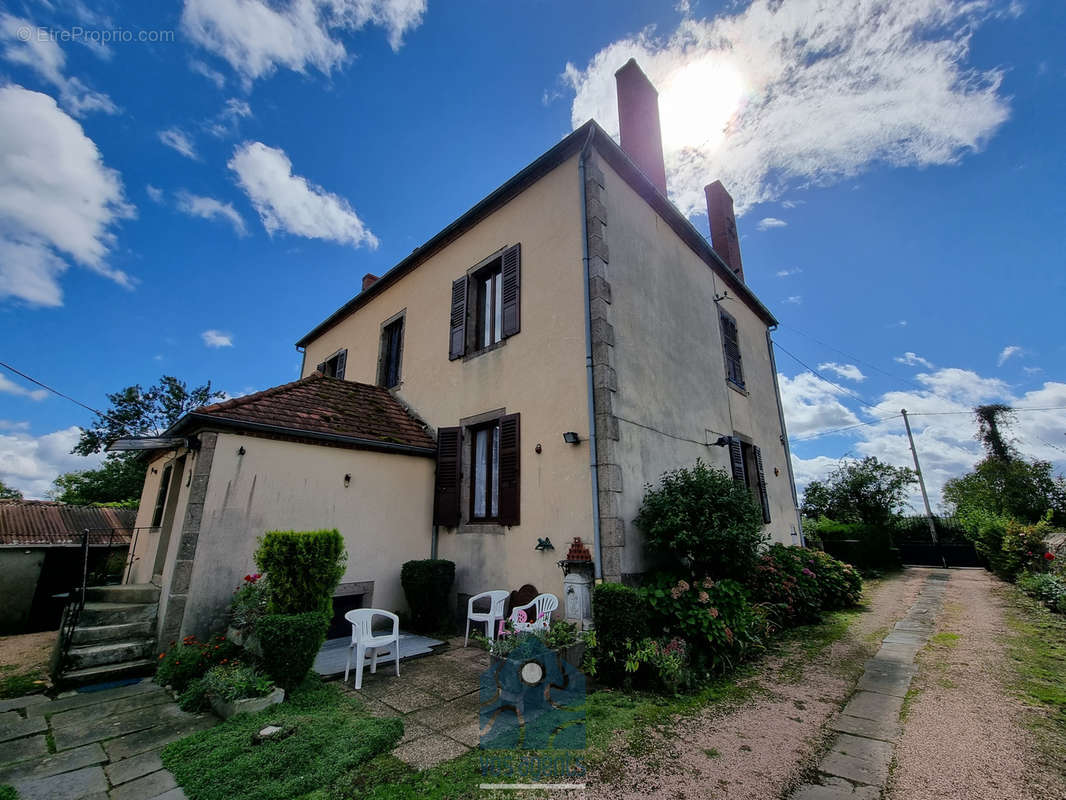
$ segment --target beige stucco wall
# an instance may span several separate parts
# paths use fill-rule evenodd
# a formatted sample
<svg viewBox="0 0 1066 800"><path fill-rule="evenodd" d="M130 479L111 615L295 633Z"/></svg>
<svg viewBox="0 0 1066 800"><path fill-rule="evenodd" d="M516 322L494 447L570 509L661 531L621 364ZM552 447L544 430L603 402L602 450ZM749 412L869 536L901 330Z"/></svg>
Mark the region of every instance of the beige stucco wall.
<svg viewBox="0 0 1066 800"><path fill-rule="evenodd" d="M406 606L399 578L403 561L430 557L434 461L427 458L310 445L227 433L217 436L181 634L207 635L224 627L230 598L245 574L256 571L253 556L259 538L266 530L305 530L337 528L344 537L349 561L342 582L374 581L373 606L400 611ZM352 475L350 486L344 487L344 475Z"/></svg>
<svg viewBox="0 0 1066 800"><path fill-rule="evenodd" d="M619 388L613 399L613 412L619 419L619 436L613 459L622 469L621 513L626 525L622 573L641 572L644 563L638 534L633 523L647 483L655 483L665 471L695 462L697 458L729 471L728 448L705 445L721 435L744 434L762 449L772 520L767 530L775 540L791 544L797 520L788 473L764 322L732 292L722 307L737 320L748 397L727 386L718 313L714 298L727 288L711 269L614 170L599 158L606 180L608 273L612 296L611 319L615 334L614 363Z"/></svg>
<svg viewBox="0 0 1066 800"><path fill-rule="evenodd" d="M502 408L521 415L521 523L501 533L441 532L439 555L457 562L457 591L467 593L532 583L542 591L562 592L562 574L555 562L564 556L567 542L577 535L591 542L592 533L584 322L580 190L577 162L573 157L306 347L304 375L340 348L348 348L345 379L376 383L381 323L406 308L401 384L396 394L434 428L458 425L461 419ZM501 248L521 242L521 331L498 348L468 360L448 361L450 294L453 280ZM538 537L549 536L558 550L544 553L534 551ZM564 444L561 436L565 431L579 432L584 441L578 446Z"/></svg>

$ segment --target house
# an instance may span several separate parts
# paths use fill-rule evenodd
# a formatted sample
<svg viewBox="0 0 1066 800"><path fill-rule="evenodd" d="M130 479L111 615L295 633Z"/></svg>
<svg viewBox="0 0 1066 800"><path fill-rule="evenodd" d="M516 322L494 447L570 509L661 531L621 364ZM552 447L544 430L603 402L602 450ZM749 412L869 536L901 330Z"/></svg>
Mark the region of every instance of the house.
<svg viewBox="0 0 1066 800"><path fill-rule="evenodd" d="M86 561L82 546L87 531L89 572L95 576L105 576L117 580L124 577L131 542L135 535L134 524L136 512L132 510L71 505L48 501L0 500L0 635L58 629L64 601L54 596L66 593L79 584Z"/></svg>
<svg viewBox="0 0 1066 800"><path fill-rule="evenodd" d="M564 545L579 536L592 546L597 578L631 581L646 568L640 535L632 523L646 488L666 471L701 459L731 471L761 505L767 533L777 542L798 542L799 518L771 341L776 319L746 286L731 198L719 182L706 187L712 245L668 199L655 90L634 61L618 71L621 147L593 120L577 129L386 273L364 277L361 291L296 342L304 361L299 381L193 411L147 449L150 465L137 524L160 528L160 536L140 542L132 581L161 585L159 640L206 633L222 622L228 597L252 565L257 536L269 529L338 527L346 539L350 559L338 593L338 609L360 605L402 608L399 568L405 560L435 556L456 562L458 600L481 590L531 585L561 594ZM537 549L546 538L561 549Z"/></svg>

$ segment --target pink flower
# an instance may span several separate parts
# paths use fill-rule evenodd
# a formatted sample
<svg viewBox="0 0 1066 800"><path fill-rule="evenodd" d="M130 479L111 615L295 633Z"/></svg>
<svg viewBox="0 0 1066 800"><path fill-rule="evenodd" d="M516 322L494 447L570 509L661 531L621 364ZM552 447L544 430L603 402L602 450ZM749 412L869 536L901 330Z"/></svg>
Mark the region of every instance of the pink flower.
<svg viewBox="0 0 1066 800"><path fill-rule="evenodd" d="M677 588L682 592L689 591L690 585L684 580L680 580L677 585Z"/></svg>
<svg viewBox="0 0 1066 800"><path fill-rule="evenodd" d="M718 608L712 607L708 609L708 612L712 618L718 618L719 614Z"/></svg>
<svg viewBox="0 0 1066 800"><path fill-rule="evenodd" d="M698 601L702 604L706 604L709 600L709 594L705 591L700 591L698 597Z"/></svg>

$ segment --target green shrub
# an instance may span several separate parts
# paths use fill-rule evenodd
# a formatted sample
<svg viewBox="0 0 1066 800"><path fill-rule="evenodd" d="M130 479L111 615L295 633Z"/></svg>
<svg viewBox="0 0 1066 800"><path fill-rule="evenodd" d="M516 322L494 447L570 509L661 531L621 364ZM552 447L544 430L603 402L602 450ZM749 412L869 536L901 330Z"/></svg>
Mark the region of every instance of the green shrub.
<svg viewBox="0 0 1066 800"><path fill-rule="evenodd" d="M774 543L762 554L759 562L748 581L753 601L766 606L773 622L779 627L791 627L815 623L820 619L822 610L821 591L813 566L812 551L805 548Z"/></svg>
<svg viewBox="0 0 1066 800"><path fill-rule="evenodd" d="M254 559L260 570L266 573L270 584L269 614L299 614L312 611L319 611L332 615L332 595L344 572L347 557L343 539L336 529L313 531L269 531L260 540Z"/></svg>
<svg viewBox="0 0 1066 800"><path fill-rule="evenodd" d="M313 665L315 658L325 639L330 617L317 611L291 615L269 614L262 617L256 627L262 651L262 667L271 678L288 693L302 682Z"/></svg>
<svg viewBox="0 0 1066 800"><path fill-rule="evenodd" d="M253 666L237 662L217 665L209 670L201 681L201 688L205 693L228 701L265 696L274 690L274 683L267 677L261 674Z"/></svg>
<svg viewBox="0 0 1066 800"><path fill-rule="evenodd" d="M720 674L733 668L762 643L760 634L765 629L759 612L750 605L746 590L740 583L729 579L715 581L711 578L695 579L680 579L668 573L658 573L651 578L640 591L651 609L651 628L662 635L681 638L688 644L690 662L698 672Z"/></svg>
<svg viewBox="0 0 1066 800"><path fill-rule="evenodd" d="M18 793L11 785L0 785L0 800L18 800Z"/></svg>
<svg viewBox="0 0 1066 800"><path fill-rule="evenodd" d="M231 624L238 629L254 630L256 622L267 612L270 599L270 586L266 578L259 573L245 576L242 583L235 592L231 604L230 614Z"/></svg>
<svg viewBox="0 0 1066 800"><path fill-rule="evenodd" d="M1066 580L1056 574L1025 572L1018 577L1017 586L1028 595L1042 602L1052 611L1066 615Z"/></svg>
<svg viewBox="0 0 1066 800"><path fill-rule="evenodd" d="M185 690L180 693L178 700L178 705L183 711L192 712L204 711L209 709L210 705L204 685L203 678L198 678L189 682Z"/></svg>
<svg viewBox="0 0 1066 800"><path fill-rule="evenodd" d="M974 544L978 554L984 558L992 571L1005 580L1013 581L1021 571L1028 569L1038 571L1043 569L1043 559L1046 548L1045 540L1051 529L1051 511L1039 522L1031 524L1022 523L1012 518L977 509L966 512L959 517L968 536Z"/></svg>
<svg viewBox="0 0 1066 800"><path fill-rule="evenodd" d="M204 676L211 667L234 659L240 654L240 648L222 636L217 636L205 642L201 642L193 635L184 638L180 644L174 644L165 652L160 655L155 680L159 685L170 686L179 693L184 692L191 682Z"/></svg>
<svg viewBox="0 0 1066 800"><path fill-rule="evenodd" d="M854 567L836 559L824 552L809 550L809 553L815 564L809 568L814 571L819 590L821 605L824 610L837 610L853 607L860 602L862 594L862 577Z"/></svg>
<svg viewBox="0 0 1066 800"><path fill-rule="evenodd" d="M720 578L745 579L754 567L760 546L764 540L762 513L747 488L735 481L724 471L697 461L693 467L680 469L664 474L658 487L648 486L635 523L644 535L646 549L665 563L669 569Z"/></svg>
<svg viewBox="0 0 1066 800"><path fill-rule="evenodd" d="M626 672L634 676L638 684L662 693L675 694L693 687L694 682L693 673L689 667L688 648L685 641L677 636L671 639L646 638L638 642L629 642L625 667Z"/></svg>
<svg viewBox="0 0 1066 800"><path fill-rule="evenodd" d="M823 550L838 560L848 563L861 570L896 570L902 567L899 552L893 545L893 530L885 525L839 522L823 517L816 520L805 520L804 532L809 548Z"/></svg>
<svg viewBox="0 0 1066 800"><path fill-rule="evenodd" d="M450 592L454 580L455 570L454 562L442 559L410 560L402 565L401 581L411 613L411 624L416 631L429 632L437 632L445 629L452 621L451 606L449 602Z"/></svg>
<svg viewBox="0 0 1066 800"><path fill-rule="evenodd" d="M596 636L596 664L598 677L606 683L617 684L623 680L625 673L624 668L627 655L627 642L640 641L650 636L649 612L650 607L637 589L618 583L602 583L594 586L592 607Z"/></svg>

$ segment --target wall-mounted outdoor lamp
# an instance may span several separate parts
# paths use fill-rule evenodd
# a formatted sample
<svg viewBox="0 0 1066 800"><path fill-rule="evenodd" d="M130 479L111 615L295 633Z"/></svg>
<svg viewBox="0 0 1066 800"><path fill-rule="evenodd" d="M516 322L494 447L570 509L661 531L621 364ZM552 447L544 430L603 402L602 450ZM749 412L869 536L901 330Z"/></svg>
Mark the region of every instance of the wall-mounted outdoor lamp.
<svg viewBox="0 0 1066 800"><path fill-rule="evenodd" d="M535 548L538 551L546 551L555 550L554 546L551 542L549 537L542 538L538 538L538 542Z"/></svg>
<svg viewBox="0 0 1066 800"><path fill-rule="evenodd" d="M564 441L568 444L575 445L581 443L581 438L578 433L572 431L568 431L563 433L563 437Z"/></svg>
<svg viewBox="0 0 1066 800"><path fill-rule="evenodd" d="M237 451L237 455L242 456L246 454L246 450L245 449L242 444Z"/></svg>
<svg viewBox="0 0 1066 800"><path fill-rule="evenodd" d="M344 479L344 484L345 488L349 488L351 481L351 474L349 473L350 474L345 474Z"/></svg>
<svg viewBox="0 0 1066 800"><path fill-rule="evenodd" d="M725 447L730 445L731 441L731 437L721 436L714 442L714 446Z"/></svg>

